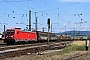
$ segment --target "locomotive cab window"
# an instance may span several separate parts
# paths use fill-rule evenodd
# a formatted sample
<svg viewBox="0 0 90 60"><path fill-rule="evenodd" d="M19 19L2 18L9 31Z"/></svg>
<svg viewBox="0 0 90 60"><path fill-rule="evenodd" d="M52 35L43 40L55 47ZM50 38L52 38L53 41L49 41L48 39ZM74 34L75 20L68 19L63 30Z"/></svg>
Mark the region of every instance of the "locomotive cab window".
<svg viewBox="0 0 90 60"><path fill-rule="evenodd" d="M6 34L14 34L15 32L15 30L8 30L7 29Z"/></svg>
<svg viewBox="0 0 90 60"><path fill-rule="evenodd" d="M17 31L17 34L19 34L19 31Z"/></svg>

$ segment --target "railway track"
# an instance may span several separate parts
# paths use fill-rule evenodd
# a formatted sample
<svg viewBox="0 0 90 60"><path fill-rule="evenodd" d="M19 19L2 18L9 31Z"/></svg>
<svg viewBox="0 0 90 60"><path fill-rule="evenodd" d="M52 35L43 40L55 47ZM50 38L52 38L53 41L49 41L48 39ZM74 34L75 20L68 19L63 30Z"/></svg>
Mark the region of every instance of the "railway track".
<svg viewBox="0 0 90 60"><path fill-rule="evenodd" d="M42 45L46 45L48 43L35 43L33 44L27 44L15 45L11 45L1 44L0 47L0 51L6 50L9 49L13 49L21 47L20 48L31 46L35 46ZM64 45L65 44L70 43L70 41L65 41L67 42L59 42L59 43ZM58 42L56 42L51 42L48 44L54 44Z"/></svg>
<svg viewBox="0 0 90 60"><path fill-rule="evenodd" d="M25 47L32 46L42 45L42 43L39 43L35 44L30 44L18 45L12 45L6 46L8 45L0 47L0 51L3 51L9 49L21 48ZM44 42L44 44L45 44L45 43Z"/></svg>
<svg viewBox="0 0 90 60"><path fill-rule="evenodd" d="M63 42L57 43L53 42L55 43L51 43L48 45L44 43L32 44L21 45L17 46L12 46L14 47L11 46L0 48L0 59L4 59L5 58L18 56L22 55L26 55L28 53L33 54L31 53L36 53L40 51L50 50L55 49L61 49L67 46L67 45L70 46L68 44L71 42Z"/></svg>

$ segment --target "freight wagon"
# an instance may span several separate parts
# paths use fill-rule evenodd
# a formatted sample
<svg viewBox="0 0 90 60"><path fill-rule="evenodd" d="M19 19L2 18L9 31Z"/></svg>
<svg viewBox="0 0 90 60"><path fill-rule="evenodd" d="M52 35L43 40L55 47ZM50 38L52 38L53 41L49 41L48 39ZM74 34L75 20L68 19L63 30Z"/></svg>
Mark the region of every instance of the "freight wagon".
<svg viewBox="0 0 90 60"><path fill-rule="evenodd" d="M43 40L43 42L48 40L48 32L45 32L37 31L37 38L38 36L37 40L40 42L42 42ZM50 41L54 41L57 40L56 34L52 33L49 33L49 39Z"/></svg>
<svg viewBox="0 0 90 60"><path fill-rule="evenodd" d="M60 41L66 41L71 40L71 36L69 35L57 35L57 39Z"/></svg>
<svg viewBox="0 0 90 60"><path fill-rule="evenodd" d="M27 31L23 31L19 28L10 28L6 30L5 34L5 38L4 42L8 44L11 44L25 42L38 42L47 41L48 37L48 33L47 32L33 31L34 32ZM54 41L57 40L56 35L53 33L49 33L50 41Z"/></svg>

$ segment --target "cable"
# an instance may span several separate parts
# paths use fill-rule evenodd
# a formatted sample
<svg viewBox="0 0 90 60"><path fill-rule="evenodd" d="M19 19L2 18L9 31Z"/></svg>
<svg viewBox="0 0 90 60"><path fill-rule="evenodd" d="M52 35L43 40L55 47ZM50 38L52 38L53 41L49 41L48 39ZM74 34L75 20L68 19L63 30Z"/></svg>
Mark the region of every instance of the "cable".
<svg viewBox="0 0 90 60"><path fill-rule="evenodd" d="M39 11L36 13L41 13L43 17L43 14L47 15L48 14L49 16L49 13L45 13L48 11L56 10L57 9L58 10L62 8L63 8L74 5L79 3L81 2L76 2L78 3L69 4L58 8L48 9L50 10ZM13 5L19 8L20 9L25 10L23 11L27 11L27 9L25 9L15 4L11 3L11 2L13 1L7 3L10 3L12 5ZM19 3L23 6L29 7L25 5L25 4ZM32 0L28 0L26 1L30 1ZM57 14L58 16L60 15L58 14ZM21 0L24 1L26 0ZM31 8L30 6L29 8ZM32 9L34 9L33 7ZM68 13L67 15L69 15ZM72 13L71 15L73 15ZM46 4L47 6L47 3Z"/></svg>
<svg viewBox="0 0 90 60"><path fill-rule="evenodd" d="M31 7L28 6L30 5L26 6L25 4L19 3L19 4L28 8L34 9ZM29 0L28 3L29 5Z"/></svg>
<svg viewBox="0 0 90 60"><path fill-rule="evenodd" d="M50 4L47 4L49 3L42 1L44 0L38 0L41 2L45 4L46 5L51 6L49 7L53 7L56 8Z"/></svg>
<svg viewBox="0 0 90 60"><path fill-rule="evenodd" d="M90 4L90 2L86 7L82 13L84 13L89 6Z"/></svg>
<svg viewBox="0 0 90 60"><path fill-rule="evenodd" d="M3 0L6 2L22 2L22 0Z"/></svg>
<svg viewBox="0 0 90 60"><path fill-rule="evenodd" d="M84 16L86 16L90 10L90 8L85 14Z"/></svg>
<svg viewBox="0 0 90 60"><path fill-rule="evenodd" d="M13 4L10 2L9 1L10 4L15 6L19 8L20 9L25 10L23 11L27 11L27 10L22 8L17 5Z"/></svg>

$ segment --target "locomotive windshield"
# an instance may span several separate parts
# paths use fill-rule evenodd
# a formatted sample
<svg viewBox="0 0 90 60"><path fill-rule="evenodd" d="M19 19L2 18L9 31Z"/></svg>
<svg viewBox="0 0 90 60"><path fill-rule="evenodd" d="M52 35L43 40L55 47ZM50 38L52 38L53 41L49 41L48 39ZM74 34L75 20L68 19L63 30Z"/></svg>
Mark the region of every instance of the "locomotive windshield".
<svg viewBox="0 0 90 60"><path fill-rule="evenodd" d="M14 34L15 32L15 30L8 30L7 29L6 34Z"/></svg>

